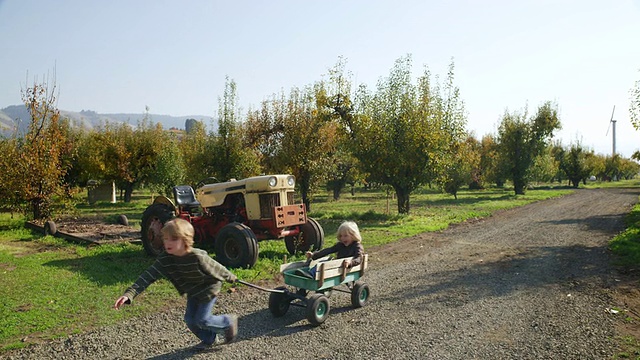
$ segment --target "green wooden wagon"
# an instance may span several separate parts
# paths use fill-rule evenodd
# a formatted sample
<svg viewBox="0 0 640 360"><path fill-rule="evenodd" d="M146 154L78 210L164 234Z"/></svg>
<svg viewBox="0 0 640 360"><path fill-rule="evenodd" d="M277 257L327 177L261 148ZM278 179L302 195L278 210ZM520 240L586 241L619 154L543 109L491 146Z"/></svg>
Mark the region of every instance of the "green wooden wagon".
<svg viewBox="0 0 640 360"><path fill-rule="evenodd" d="M286 286L282 286L275 289L267 289L241 281L240 282L249 286L270 292L269 303L269 308L274 317L281 317L285 315L291 305L305 307L308 321L315 326L322 324L328 316L330 309L329 298L333 291L339 292L350 293L352 306L358 308L365 305L370 294L368 285L361 280L367 267L369 255L365 254L360 264L349 269L343 266L344 259L329 260L324 258L311 262L303 261L288 263L281 265L280 271L283 275ZM300 269L308 270L316 264L315 276L311 278L300 273Z"/></svg>

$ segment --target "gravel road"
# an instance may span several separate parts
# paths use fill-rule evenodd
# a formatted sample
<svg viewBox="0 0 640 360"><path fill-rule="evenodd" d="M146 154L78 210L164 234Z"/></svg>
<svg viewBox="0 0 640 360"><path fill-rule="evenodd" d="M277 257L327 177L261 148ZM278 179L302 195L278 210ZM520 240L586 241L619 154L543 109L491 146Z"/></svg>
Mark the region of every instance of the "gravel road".
<svg viewBox="0 0 640 360"><path fill-rule="evenodd" d="M617 305L610 289L616 286L617 271L610 265L611 255L606 248L608 240L624 228L623 217L638 200L640 189L581 190L574 194L498 213L488 218L455 226L443 232L421 234L386 246L368 249L370 265L365 280L371 291L369 303L361 309L351 309L349 294L333 292L330 299L331 312L326 322L318 327L311 327L305 318L304 308L292 307L283 318L274 318L268 310L268 293L245 287L234 293L221 295L216 312L236 312L239 316L239 340L204 353L196 353L191 348L198 340L188 332L182 321L184 302L179 298L175 309L141 319L0 355L9 359L383 359L609 359L616 353L616 316L607 310ZM282 284L267 284L272 288Z"/></svg>

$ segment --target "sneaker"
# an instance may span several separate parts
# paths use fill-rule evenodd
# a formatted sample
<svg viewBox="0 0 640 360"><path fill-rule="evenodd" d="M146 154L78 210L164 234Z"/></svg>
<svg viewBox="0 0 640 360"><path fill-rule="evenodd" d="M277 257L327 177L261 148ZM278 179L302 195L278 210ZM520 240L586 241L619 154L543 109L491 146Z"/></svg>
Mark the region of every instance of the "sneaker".
<svg viewBox="0 0 640 360"><path fill-rule="evenodd" d="M229 315L230 320L230 324L228 328L225 331L225 343L229 343L235 340L235 339L237 335L238 324L238 320L236 315Z"/></svg>
<svg viewBox="0 0 640 360"><path fill-rule="evenodd" d="M197 351L206 351L211 349L214 348L215 344L215 342L210 344L203 341L193 347L194 350Z"/></svg>
<svg viewBox="0 0 640 360"><path fill-rule="evenodd" d="M302 268L300 268L295 271L295 274L301 276L311 279L313 279L313 277L311 273L307 270Z"/></svg>

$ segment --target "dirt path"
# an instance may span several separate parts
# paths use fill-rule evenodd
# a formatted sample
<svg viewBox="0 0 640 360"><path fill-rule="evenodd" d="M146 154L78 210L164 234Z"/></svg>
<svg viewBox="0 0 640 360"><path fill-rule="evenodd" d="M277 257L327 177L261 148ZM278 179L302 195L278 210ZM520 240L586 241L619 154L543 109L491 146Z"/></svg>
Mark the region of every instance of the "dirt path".
<svg viewBox="0 0 640 360"><path fill-rule="evenodd" d="M172 359L194 358L201 359L495 359L608 359L618 352L617 338L623 333L637 331L635 324L622 327L624 316L638 314L636 274L622 274L611 266L611 255L607 249L608 240L624 228L624 217L638 200L640 189L611 189L607 190L579 190L575 194L501 212L489 218L456 226L442 232L422 234L387 246L369 249L370 267L365 279L371 290L370 304L360 309L351 309L348 295L340 293L331 296L331 314L323 325L311 328L305 319L304 308L292 308L283 318L273 318L268 309L268 293L246 288L221 297L217 307L217 312L237 312L240 316L239 341L205 354L195 353L190 348L196 340L182 325L182 307L133 322L102 329L4 355L10 359L35 358ZM628 309L626 314L612 314L610 308Z"/></svg>

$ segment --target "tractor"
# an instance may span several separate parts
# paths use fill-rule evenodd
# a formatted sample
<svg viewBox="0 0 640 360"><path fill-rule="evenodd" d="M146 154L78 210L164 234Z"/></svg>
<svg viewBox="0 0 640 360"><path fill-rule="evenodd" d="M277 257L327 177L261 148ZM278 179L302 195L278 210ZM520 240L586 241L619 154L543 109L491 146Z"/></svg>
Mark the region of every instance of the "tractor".
<svg viewBox="0 0 640 360"><path fill-rule="evenodd" d="M153 204L146 208L142 216L141 231L142 243L147 255L156 256L163 251L161 229L168 220L178 217L189 221L195 229L194 245L203 248L214 249L217 262L231 268L250 268L258 261L258 242L263 240L284 239L287 251L291 254L321 249L324 242L324 230L316 220L308 217L304 204L294 202L295 176L281 174L250 177L245 179L220 182L213 178L209 178L198 183L195 190L189 185L173 186L174 201L164 196L159 196L154 199Z"/></svg>

